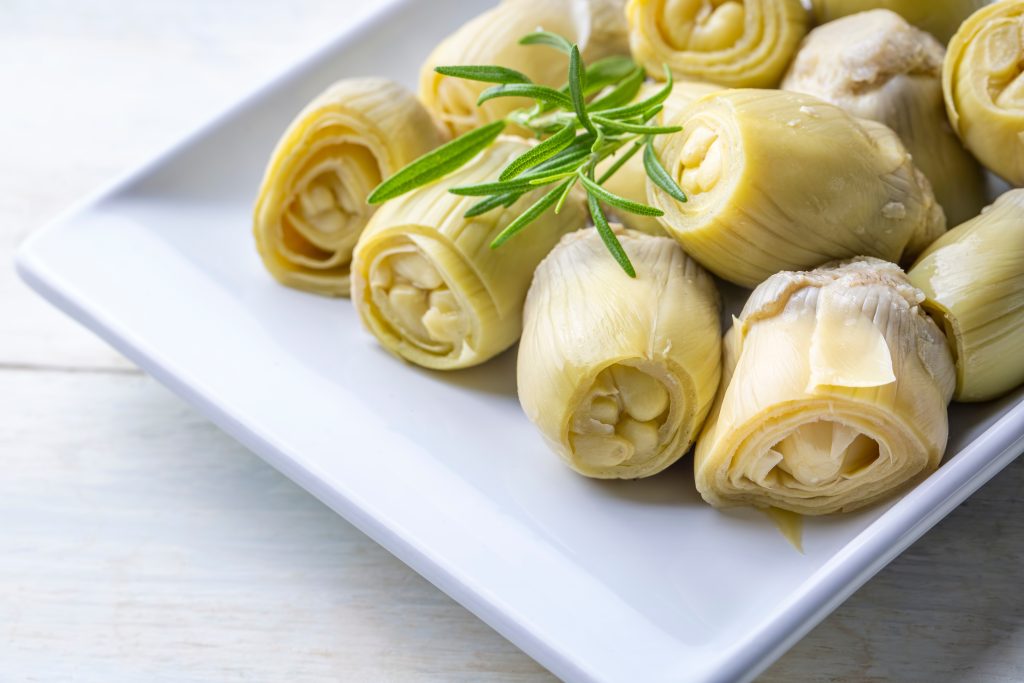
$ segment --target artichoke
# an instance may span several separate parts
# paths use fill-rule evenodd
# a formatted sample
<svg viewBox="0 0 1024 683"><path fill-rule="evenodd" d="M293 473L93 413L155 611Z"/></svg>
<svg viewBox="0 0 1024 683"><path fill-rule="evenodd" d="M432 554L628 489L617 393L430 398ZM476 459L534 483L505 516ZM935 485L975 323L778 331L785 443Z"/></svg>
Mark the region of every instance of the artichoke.
<svg viewBox="0 0 1024 683"><path fill-rule="evenodd" d="M956 362L957 382L955 399L961 401L983 401L997 397L1024 383L1024 189L1016 189L1004 194L975 218L949 231L930 246L908 273L911 282L925 293L924 307L943 325Z"/></svg>
<svg viewBox="0 0 1024 683"><path fill-rule="evenodd" d="M783 89L809 94L837 105L854 116L877 121L893 128L911 155L914 163L928 178L949 223L955 225L977 215L987 198L983 171L977 162L964 148L949 126L942 97L941 75L944 49L931 35L912 26L893 11L879 9L847 16L814 29L803 42L783 82Z"/></svg>
<svg viewBox="0 0 1024 683"><path fill-rule="evenodd" d="M519 40L525 35L539 29L556 33L579 45L583 59L589 61L612 55L628 55L627 29L623 11L624 0L505 0L494 8L472 19L436 47L421 68L419 84L419 97L453 135L460 135L481 125L503 118L514 109L530 104L530 100L506 97L491 100L478 107L476 103L480 94L490 84L440 75L433 70L437 66L460 65L499 65L520 71L536 83L560 89L566 82L568 58L544 47L519 45Z"/></svg>
<svg viewBox="0 0 1024 683"><path fill-rule="evenodd" d="M810 0L815 19L820 23L830 22L841 17L878 8L888 9L899 14L912 24L929 32L945 44L956 31L962 21L977 9L987 4L992 0Z"/></svg>
<svg viewBox="0 0 1024 683"><path fill-rule="evenodd" d="M516 218L547 191L546 187L525 194L508 207L499 207L470 219L463 215L479 198L456 196L448 188L493 180L515 158L531 147L521 138L503 135L491 146L447 178L385 202L372 217L355 248L352 269L352 299L363 322L386 349L407 360L428 368L449 369L468 367L486 361L512 345L521 333L523 304L534 268L564 234L584 226L586 215L582 193L574 192L558 214L548 211L530 225L528 233L513 238L496 250L489 244Z"/></svg>
<svg viewBox="0 0 1024 683"><path fill-rule="evenodd" d="M870 258L860 258L806 272L782 272L768 279L754 291L724 340L723 382L695 452L695 481L702 496L714 506L745 504L814 515L855 509L883 498L933 472L940 463L948 437L947 406L956 383L953 362L941 331L919 306L924 297L894 264Z"/></svg>
<svg viewBox="0 0 1024 683"><path fill-rule="evenodd" d="M661 78L665 63L677 79L707 81L730 87L773 87L778 84L793 54L809 27L809 17L800 0L629 0L627 7L630 46L635 59L655 78Z"/></svg>
<svg viewBox="0 0 1024 683"><path fill-rule="evenodd" d="M377 184L413 160L445 142L446 136L415 97L400 85L384 79L370 78L338 81L310 103L288 127L272 155L261 185L254 212L254 233L258 250L267 269L284 285L325 295L346 296L349 292L349 274L352 251L373 210L365 200Z"/></svg>
<svg viewBox="0 0 1024 683"><path fill-rule="evenodd" d="M750 288L778 271L811 268L833 259L860 255L875 256L893 261L913 258L945 230L945 219L928 183L894 133L884 125L852 117L836 106L803 94L780 91L741 89L709 94L695 102L671 123L683 126L683 132L656 137L654 146L664 166L689 197L682 204L653 183L648 183L648 202L664 211L661 223L702 265L725 279Z"/></svg>
<svg viewBox="0 0 1024 683"><path fill-rule="evenodd" d="M636 153L603 184L609 191L639 203L645 203L647 199L647 173L644 167L641 153ZM690 104L704 95L722 90L722 87L707 83L693 81L689 82L676 82L670 95L663 104L663 109L659 115L658 121L664 124L673 119ZM612 209L617 220L628 228L654 235L664 235L665 231L656 217L639 215L623 211L617 213ZM610 167L623 155L630 151L630 146L624 146L614 155L605 160L599 168L599 174ZM648 83L641 90L636 99L643 100L653 95L664 84Z"/></svg>
<svg viewBox="0 0 1024 683"><path fill-rule="evenodd" d="M1024 186L1024 0L1003 0L978 10L966 20L950 42L943 66L943 88L947 112L951 124L966 146L986 167L1016 186Z"/></svg>
<svg viewBox="0 0 1024 683"><path fill-rule="evenodd" d="M659 115L659 121L666 125L673 121L688 107L697 100L706 95L722 91L727 88L710 83L695 81L683 81L674 83L671 93L663 104L663 108ZM657 89L661 85L652 83L644 87L652 89Z"/></svg>
<svg viewBox="0 0 1024 683"><path fill-rule="evenodd" d="M525 411L551 446L573 469L587 476L602 478L635 478L653 475L672 464L688 450L707 414L719 383L721 346L718 294L711 278L670 239L627 230L619 232L619 239L637 270L637 278L629 278L609 256L595 229L586 229L565 236L537 269L526 301L524 330L518 357L518 394Z"/></svg>

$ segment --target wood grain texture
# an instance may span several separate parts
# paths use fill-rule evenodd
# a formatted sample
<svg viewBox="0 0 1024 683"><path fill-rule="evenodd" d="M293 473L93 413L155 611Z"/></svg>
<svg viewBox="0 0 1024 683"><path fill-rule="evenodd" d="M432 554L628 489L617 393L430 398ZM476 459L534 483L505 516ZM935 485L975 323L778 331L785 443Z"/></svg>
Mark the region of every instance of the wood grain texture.
<svg viewBox="0 0 1024 683"><path fill-rule="evenodd" d="M229 105L372 9L370 2L303 0L276 3L233 0L134 3L121 0L85 4L71 0L4 0L0 14L0 92L5 93L0 118L0 263L9 264L14 246L32 229L54 218L78 200L155 155ZM92 336L28 294L9 267L0 268L0 367L15 365L126 368L129 364Z"/></svg>
<svg viewBox="0 0 1024 683"><path fill-rule="evenodd" d="M366 3L332 0L255 3L240 0L77 3L70 0L7 0L0 29L0 92L18 94L0 112L0 374L0 681L184 681L276 680L305 681L552 680L539 666L344 521L232 441L110 349L54 312L17 282L8 264L15 244L28 232L116 174L146 158L357 16ZM1024 462L1017 461L875 578L765 674L763 681L1022 681L1024 671Z"/></svg>
<svg viewBox="0 0 1024 683"><path fill-rule="evenodd" d="M0 372L0 415L19 414L19 421L0 421L0 445L4 466L0 492L0 680L201 680L327 681L332 680L545 680L550 677L534 662L339 517L242 448L147 377L84 373Z"/></svg>

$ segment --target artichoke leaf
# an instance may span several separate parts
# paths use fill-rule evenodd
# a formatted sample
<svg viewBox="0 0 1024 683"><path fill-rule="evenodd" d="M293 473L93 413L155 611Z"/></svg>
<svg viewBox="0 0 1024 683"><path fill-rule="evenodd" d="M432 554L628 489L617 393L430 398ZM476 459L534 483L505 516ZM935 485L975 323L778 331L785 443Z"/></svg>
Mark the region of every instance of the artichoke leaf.
<svg viewBox="0 0 1024 683"><path fill-rule="evenodd" d="M531 148L529 142L514 136L500 136L495 143L457 171L440 180L385 202L372 217L355 248L352 270L352 299L362 320L384 348L402 358L425 367L448 370L481 364L514 344L522 329L522 308L533 270L563 234L580 228L587 220L582 191L572 192L558 214L548 211L538 216L528 229L529 234L515 237L495 250L491 242L548 191L545 186L525 193L508 206L500 206L480 215L465 216L477 198L452 194L449 188L474 184L495 178L511 161Z"/></svg>
<svg viewBox="0 0 1024 683"><path fill-rule="evenodd" d="M908 274L913 284L924 292L926 299L923 305L944 328L956 361L957 381L955 399L959 401L982 401L996 398L1024 383L1024 188L1006 192L978 216L951 230L936 241L918 260Z"/></svg>
<svg viewBox="0 0 1024 683"><path fill-rule="evenodd" d="M966 146L983 165L1015 186L1024 186L1024 34L1024 0L1004 0L979 9L965 21L949 43L943 67L943 91L949 121Z"/></svg>
<svg viewBox="0 0 1024 683"><path fill-rule="evenodd" d="M502 119L515 109L529 104L530 100L515 97L499 98L477 105L477 100L489 84L440 75L434 69L439 66L478 65L499 65L522 73L534 83L552 88L561 88L566 82L568 57L541 46L520 44L521 38L539 29L559 35L580 47L582 59L589 63L608 56L629 54L623 8L624 0L504 0L495 7L473 18L440 43L431 53L421 68L419 82L419 96L424 103L447 128L452 135L460 135L483 124ZM509 129L526 134L525 129Z"/></svg>
<svg viewBox="0 0 1024 683"><path fill-rule="evenodd" d="M629 23L629 42L635 59L655 78L661 78L662 65L666 63L679 81L706 81L728 87L773 87L777 86L797 46L809 28L809 15L799 0L630 0L626 10Z"/></svg>
<svg viewBox="0 0 1024 683"><path fill-rule="evenodd" d="M980 165L964 147L948 123L943 102L941 75L945 52L943 46L929 34L912 26L895 12L878 8L839 19L814 29L803 42L782 84L784 89L814 96L839 106L851 115L885 124L896 133L911 155L914 164L928 179L949 223L955 225L975 216L986 202L985 178Z"/></svg>
<svg viewBox="0 0 1024 683"><path fill-rule="evenodd" d="M648 203L662 210L661 225L701 264L723 278L751 288L778 271L813 268L834 259L863 255L894 261L910 261L945 230L945 218L927 179L913 164L910 154L890 129L876 122L854 118L836 106L800 93L751 89L732 89L706 95L692 103L672 122L684 131L655 138L654 147L662 163L687 195L687 203L679 202L653 183L647 183Z"/></svg>
<svg viewBox="0 0 1024 683"><path fill-rule="evenodd" d="M932 34L945 45L963 21L974 11L991 2L991 0L894 0L809 0L815 18L819 24L835 21L839 18L880 8L884 8L897 13L910 23Z"/></svg>
<svg viewBox="0 0 1024 683"><path fill-rule="evenodd" d="M804 272L780 272L756 288L726 337L723 381L695 451L695 481L702 496L714 506L751 505L813 515L852 510L885 498L932 472L939 465L948 437L947 407L955 384L954 364L941 332L920 307L923 296L896 265L876 259L862 257ZM815 346L838 331L845 326L850 337L862 337L851 350L868 350L869 360L844 363L833 355L828 358L830 369L842 368L840 383L831 371L828 382L815 381ZM896 380L885 383L887 366Z"/></svg>
<svg viewBox="0 0 1024 683"><path fill-rule="evenodd" d="M374 210L365 200L381 180L446 141L446 136L413 94L398 84L381 78L340 80L316 98L292 122L276 146L266 170L254 211L254 237L266 269L284 285L324 295L348 296L352 250Z"/></svg>
<svg viewBox="0 0 1024 683"><path fill-rule="evenodd" d="M567 235L538 267L526 301L524 330L519 349L517 369L518 395L527 415L557 454L578 473L597 478L635 478L653 475L672 464L686 452L704 422L719 381L721 337L718 314L719 300L712 279L668 237L658 237L615 227L617 237L636 269L637 278L630 278L608 255L600 235L592 227Z"/></svg>

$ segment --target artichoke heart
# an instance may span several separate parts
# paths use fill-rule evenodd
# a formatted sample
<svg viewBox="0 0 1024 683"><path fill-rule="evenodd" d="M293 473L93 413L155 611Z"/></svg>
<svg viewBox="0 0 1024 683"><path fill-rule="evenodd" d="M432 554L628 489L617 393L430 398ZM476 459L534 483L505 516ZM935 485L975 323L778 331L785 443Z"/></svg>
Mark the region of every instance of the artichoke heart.
<svg viewBox="0 0 1024 683"><path fill-rule="evenodd" d="M470 219L463 214L480 199L451 194L448 188L491 181L515 158L530 148L530 144L519 137L504 136L452 175L384 203L372 217L356 247L352 267L352 298L362 321L388 351L419 365L436 369L455 369L481 364L512 345L522 332L522 307L534 268L564 234L584 226L586 215L582 194L574 192L558 214L548 210L529 226L526 233L513 238L496 250L489 245L516 218L548 191L546 187L526 193L508 207L499 207Z"/></svg>
<svg viewBox="0 0 1024 683"><path fill-rule="evenodd" d="M629 0L626 11L629 24L629 41L635 59L655 78L663 78L663 64L667 64L675 77L681 80L701 80L731 87L775 87L780 81L789 61L809 27L809 17L800 0Z"/></svg>
<svg viewBox="0 0 1024 683"><path fill-rule="evenodd" d="M949 121L968 149L989 169L1015 186L1024 186L1024 0L1003 0L976 11L964 22L949 44L943 67L943 90Z"/></svg>
<svg viewBox="0 0 1024 683"><path fill-rule="evenodd" d="M853 117L834 105L804 94L770 90L738 89L705 95L671 123L683 126L683 132L655 137L655 148L663 165L685 192L689 201L681 203L650 181L647 187L649 203L664 211L661 223L699 263L723 278L751 288L778 271L812 268L833 259L864 255L895 261L913 258L945 230L945 219L929 184L895 134L884 125Z"/></svg>
<svg viewBox="0 0 1024 683"><path fill-rule="evenodd" d="M986 203L985 179L980 165L964 148L949 126L943 102L941 78L944 49L931 35L914 27L896 13L882 8L848 16L814 29L803 42L783 82L783 89L809 94L837 105L854 116L878 121L893 129L911 154L914 163L928 178L950 225L958 224L976 215Z"/></svg>
<svg viewBox="0 0 1024 683"><path fill-rule="evenodd" d="M663 102L663 108L659 115L659 122L664 125L669 125L688 107L697 100L706 95L726 90L728 88L711 83L696 81L674 82L670 96ZM663 84L651 83L645 85L651 95Z"/></svg>
<svg viewBox="0 0 1024 683"><path fill-rule="evenodd" d="M711 277L671 239L628 230L619 231L619 238L638 275L630 279L609 255L597 231L590 228L565 236L538 268L525 303L524 330L518 354L518 392L523 408L554 450L577 472L595 478L638 478L657 474L688 451L711 406L720 376L721 339L718 295Z"/></svg>
<svg viewBox="0 0 1024 683"><path fill-rule="evenodd" d="M995 398L1024 383L1024 189L1016 189L1004 194L975 218L951 230L936 241L920 258L908 274L911 282L926 294L925 307L944 328L956 362L957 380L955 399L959 401L982 401Z"/></svg>
<svg viewBox="0 0 1024 683"><path fill-rule="evenodd" d="M422 101L447 127L453 135L460 135L481 125L503 118L514 109L530 104L530 100L519 98L496 98L477 107L478 96L491 84L440 75L433 70L438 66L461 65L498 65L520 71L538 84L559 88L566 83L568 58L550 49L518 44L522 37L539 29L559 34L579 45L582 58L587 62L608 56L629 54L626 24L623 7L625 0L504 0L494 8L470 20L436 47L421 68L418 92Z"/></svg>
<svg viewBox="0 0 1024 683"><path fill-rule="evenodd" d="M377 184L413 160L443 143L447 138L415 96L400 85L384 79L371 78L338 81L309 104L290 125L274 150L262 182L254 212L254 234L261 258L272 275L284 285L324 295L348 296L352 251L373 210L365 200Z"/></svg>
<svg viewBox="0 0 1024 683"><path fill-rule="evenodd" d="M643 161L642 152L637 152L602 185L610 191L638 203L647 203L647 175ZM690 104L704 95L723 90L721 86L695 81L676 82L657 119L659 124L666 125ZM638 215L624 211L616 212L612 209L617 220L628 228L654 235L664 235L665 231L656 217ZM598 168L598 176L610 167L622 156L630 152L630 146L626 145L604 161ZM662 88L664 84L646 83L635 100L639 101L650 97Z"/></svg>
<svg viewBox="0 0 1024 683"><path fill-rule="evenodd" d="M820 25L846 16L879 8L884 8L895 12L917 27L929 32L945 44L955 32L963 20L977 9L991 2L991 0L810 0L814 16Z"/></svg>
<svg viewBox="0 0 1024 683"><path fill-rule="evenodd" d="M695 480L701 495L714 506L745 504L814 515L853 510L883 498L931 473L939 465L948 437L947 406L956 383L953 362L941 331L919 306L924 297L896 265L873 258L859 258L806 272L781 272L756 288L725 338L722 385L696 449Z"/></svg>

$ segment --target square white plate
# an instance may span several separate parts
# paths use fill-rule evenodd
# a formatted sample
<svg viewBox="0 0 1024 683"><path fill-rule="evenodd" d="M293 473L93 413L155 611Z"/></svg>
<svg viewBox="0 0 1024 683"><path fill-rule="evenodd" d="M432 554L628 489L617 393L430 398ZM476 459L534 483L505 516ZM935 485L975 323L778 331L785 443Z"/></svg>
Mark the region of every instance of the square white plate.
<svg viewBox="0 0 1024 683"><path fill-rule="evenodd" d="M558 675L573 681L732 681L752 678L889 561L1013 459L1024 446L1024 391L992 404L953 407L949 458L937 473L895 503L851 515L807 521L804 554L797 553L765 517L755 511L719 512L702 503L694 491L689 458L656 479L632 482L598 482L578 477L552 455L521 413L515 395L513 353L473 370L443 375L407 366L384 354L361 328L348 301L317 298L278 286L263 272L249 230L251 206L265 161L278 136L302 105L331 81L344 76L383 74L414 86L418 65L437 41L489 2L405 0L388 6L160 158L31 237L18 255L20 273L37 291L102 337ZM742 302L735 290L726 299L733 310Z"/></svg>

